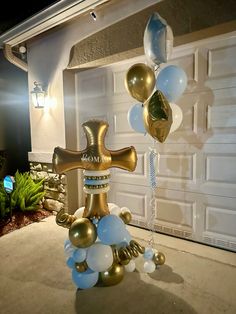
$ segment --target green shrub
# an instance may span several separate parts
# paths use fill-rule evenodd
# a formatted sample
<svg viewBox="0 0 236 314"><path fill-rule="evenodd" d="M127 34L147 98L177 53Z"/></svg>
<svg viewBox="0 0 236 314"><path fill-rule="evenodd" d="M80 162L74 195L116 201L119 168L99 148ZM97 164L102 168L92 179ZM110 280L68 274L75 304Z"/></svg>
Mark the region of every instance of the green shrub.
<svg viewBox="0 0 236 314"><path fill-rule="evenodd" d="M40 181L36 183L33 180L30 176L29 172L26 172L22 174L17 171L15 174L15 188L11 194L10 201L10 209L13 209L18 208L23 211L32 210L36 210L36 206L43 197L45 193L43 189L43 180Z"/></svg>
<svg viewBox="0 0 236 314"><path fill-rule="evenodd" d="M6 192L3 185L3 181L1 181L0 184L0 218L4 218L10 211L10 201L9 196Z"/></svg>

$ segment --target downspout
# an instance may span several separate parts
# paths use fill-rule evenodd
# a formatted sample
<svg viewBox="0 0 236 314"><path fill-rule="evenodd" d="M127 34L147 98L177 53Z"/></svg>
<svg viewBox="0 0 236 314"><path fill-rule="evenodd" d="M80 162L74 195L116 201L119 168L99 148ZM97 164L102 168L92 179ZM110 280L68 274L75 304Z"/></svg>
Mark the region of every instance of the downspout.
<svg viewBox="0 0 236 314"><path fill-rule="evenodd" d="M7 44L5 44L3 48L4 55L7 60L11 63L22 69L23 71L28 72L28 67L27 63L17 57L13 54L11 45Z"/></svg>

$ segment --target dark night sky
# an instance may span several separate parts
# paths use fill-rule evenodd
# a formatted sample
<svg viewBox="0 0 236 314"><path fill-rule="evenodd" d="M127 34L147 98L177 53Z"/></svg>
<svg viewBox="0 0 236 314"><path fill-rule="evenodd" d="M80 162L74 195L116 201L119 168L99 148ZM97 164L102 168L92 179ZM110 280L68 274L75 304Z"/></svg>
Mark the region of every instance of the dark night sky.
<svg viewBox="0 0 236 314"><path fill-rule="evenodd" d="M4 9L1 9L0 16L0 34L4 32L25 20L26 19L46 8L51 5L59 1L54 0L50 0L28 1L30 0L25 1L25 0L14 2L8 0L4 2Z"/></svg>

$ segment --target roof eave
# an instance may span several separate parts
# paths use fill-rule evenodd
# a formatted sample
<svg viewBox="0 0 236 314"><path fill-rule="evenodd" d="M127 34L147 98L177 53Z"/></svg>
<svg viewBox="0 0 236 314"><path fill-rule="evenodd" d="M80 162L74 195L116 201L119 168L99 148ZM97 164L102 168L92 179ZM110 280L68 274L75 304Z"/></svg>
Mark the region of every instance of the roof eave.
<svg viewBox="0 0 236 314"><path fill-rule="evenodd" d="M0 37L0 44L1 48L5 44L12 46L19 44L28 40L42 33L75 17L85 12L93 9L97 6L110 0L61 0L42 11L19 24L4 33Z"/></svg>

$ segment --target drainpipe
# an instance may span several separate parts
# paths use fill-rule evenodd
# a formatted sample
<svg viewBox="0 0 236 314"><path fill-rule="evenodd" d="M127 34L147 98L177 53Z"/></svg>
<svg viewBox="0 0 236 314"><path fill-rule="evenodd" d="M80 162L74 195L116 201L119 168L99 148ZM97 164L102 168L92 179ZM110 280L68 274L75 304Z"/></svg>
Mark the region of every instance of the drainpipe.
<svg viewBox="0 0 236 314"><path fill-rule="evenodd" d="M11 63L22 69L23 71L28 72L28 67L27 63L22 60L14 55L12 51L12 49L11 45L7 44L5 44L3 48L5 58Z"/></svg>

